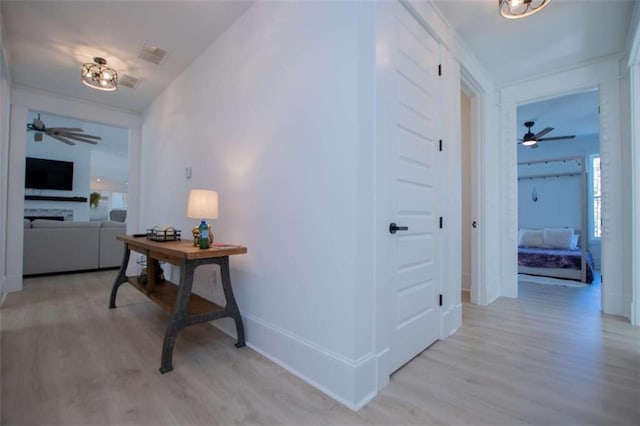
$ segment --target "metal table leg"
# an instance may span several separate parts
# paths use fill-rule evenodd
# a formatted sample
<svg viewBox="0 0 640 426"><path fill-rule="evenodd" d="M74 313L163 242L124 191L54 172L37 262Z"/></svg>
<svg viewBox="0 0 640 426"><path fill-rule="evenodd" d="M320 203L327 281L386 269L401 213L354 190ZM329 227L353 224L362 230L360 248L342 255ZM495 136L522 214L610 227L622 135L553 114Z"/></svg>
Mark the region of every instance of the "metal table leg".
<svg viewBox="0 0 640 426"><path fill-rule="evenodd" d="M125 244L125 248L122 262L119 273L115 280L111 290L109 306L110 309L114 309L116 306L115 302L118 289L124 282L127 282L126 270L127 268L130 256L130 249L128 245L129 244Z"/></svg>
<svg viewBox="0 0 640 426"><path fill-rule="evenodd" d="M173 370L172 363L172 355L175 341L180 330L188 325L187 318L187 308L191 294L194 272L197 263L186 262L181 267L181 274L177 297L168 327L164 338L162 351L160 373L165 373Z"/></svg>
<svg viewBox="0 0 640 426"><path fill-rule="evenodd" d="M220 258L218 263L220 267L222 284L223 290L226 300L225 312L232 318L234 319L237 332L237 343L234 345L239 348L245 346L245 338L242 318L231 286L229 267L229 258L227 257Z"/></svg>

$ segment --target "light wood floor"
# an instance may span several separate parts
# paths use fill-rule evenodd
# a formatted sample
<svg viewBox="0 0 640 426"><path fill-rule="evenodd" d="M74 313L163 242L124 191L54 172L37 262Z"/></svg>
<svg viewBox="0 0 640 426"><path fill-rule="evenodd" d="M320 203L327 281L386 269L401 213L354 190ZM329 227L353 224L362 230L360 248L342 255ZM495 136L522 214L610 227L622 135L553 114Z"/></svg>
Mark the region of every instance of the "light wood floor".
<svg viewBox="0 0 640 426"><path fill-rule="evenodd" d="M599 289L578 289L539 285L520 285L520 300L501 299L486 307L464 304L464 326L446 341L438 342L392 376L391 382L368 406L354 413L248 348L234 349L233 340L207 324L187 328L180 334L174 355L175 371L163 376L157 371L167 315L134 290L124 285L119 294L119 309L107 310L108 295L115 272L106 272L27 279L24 292L10 294L1 310L1 425L127 425L132 424L171 425L261 424L265 425L342 424L499 425L640 424L640 330L615 317L599 314Z"/></svg>

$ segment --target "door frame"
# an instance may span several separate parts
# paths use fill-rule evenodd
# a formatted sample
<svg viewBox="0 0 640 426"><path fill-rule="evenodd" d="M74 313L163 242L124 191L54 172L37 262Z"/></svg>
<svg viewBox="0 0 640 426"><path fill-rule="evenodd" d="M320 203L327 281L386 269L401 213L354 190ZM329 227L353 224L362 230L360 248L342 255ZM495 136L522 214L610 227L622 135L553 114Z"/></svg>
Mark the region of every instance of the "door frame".
<svg viewBox="0 0 640 426"><path fill-rule="evenodd" d="M631 269L624 264L631 255L623 251L623 244L629 243L630 236L624 232L626 218L622 207L628 186L624 184L622 171L618 166L622 154L620 86L619 59L614 57L578 68L560 71L501 88L500 93L500 108L501 178L498 189L503 200L500 209L500 239L502 244L501 257L501 296L517 297L517 206L516 145L512 141L517 138L516 119L516 109L517 105L595 88L599 88L600 108L600 146L602 170L603 203L602 271L606 284L602 288L602 309L604 313L630 317L631 305L631 290Z"/></svg>
<svg viewBox="0 0 640 426"><path fill-rule="evenodd" d="M485 257L486 251L482 250L485 240L484 214L485 198L485 172L484 163L481 159L485 150L484 128L485 124L485 111L482 100L483 92L480 86L466 69L461 64L461 91L470 98L470 147L471 177L470 181L471 207L471 220L477 222L478 227L471 230L471 243L470 252L471 269L470 302L474 304L487 305L486 278L484 274Z"/></svg>

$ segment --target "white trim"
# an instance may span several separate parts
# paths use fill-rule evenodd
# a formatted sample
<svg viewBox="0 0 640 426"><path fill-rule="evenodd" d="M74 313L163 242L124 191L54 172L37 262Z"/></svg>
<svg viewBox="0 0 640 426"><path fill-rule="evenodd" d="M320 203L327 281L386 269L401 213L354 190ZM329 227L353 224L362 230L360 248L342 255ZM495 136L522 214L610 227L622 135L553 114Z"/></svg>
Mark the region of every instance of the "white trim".
<svg viewBox="0 0 640 426"><path fill-rule="evenodd" d="M18 86L12 88L11 121L11 131L9 145L9 178L6 241L11 241L11 245L7 245L7 285L4 291L22 291L23 253L24 175L24 163L27 135L25 126L29 109L92 121L129 129L129 181L128 185L129 203L127 226L129 230L138 229L139 211L140 164L141 118L138 114L64 97L47 92Z"/></svg>
<svg viewBox="0 0 640 426"><path fill-rule="evenodd" d="M6 277L2 277L0 280L0 305L1 307L4 302L8 293L4 290L6 281Z"/></svg>
<svg viewBox="0 0 640 426"><path fill-rule="evenodd" d="M615 53L593 58L586 61L575 63L564 67L560 67L553 70L541 73L518 80L504 83L498 86L497 89L501 91L504 89L508 89L517 86L542 79L551 77L552 78L556 75L564 73L569 73L573 71L578 71L581 69L612 61L620 61L625 57L624 52L620 51ZM551 94L546 98L552 98L558 95ZM570 91L566 92L562 94L570 94Z"/></svg>
<svg viewBox="0 0 640 426"><path fill-rule="evenodd" d="M355 411L359 410L376 396L377 392L375 380L375 372L377 365L377 355L370 353L354 360L349 359L312 342L306 340L282 328L251 315L242 314L246 334L249 338L246 343L249 347L349 408ZM225 333L235 338L235 327L231 321L223 320L210 323ZM307 374L301 373L306 370Z"/></svg>
<svg viewBox="0 0 640 426"><path fill-rule="evenodd" d="M629 31L627 38L628 64L629 67L640 62L640 3L636 2L634 8L630 24Z"/></svg>
<svg viewBox="0 0 640 426"><path fill-rule="evenodd" d="M609 60L569 71L562 71L514 86L503 88L501 109L500 126L502 130L500 138L502 158L501 180L496 183L504 201L499 213L502 226L500 233L502 242L501 265L502 296L517 296L517 224L516 151L516 128L515 111L517 105L541 99L599 87L600 93L601 165L602 169L603 211L602 268L605 282L602 287L603 312L630 317L630 305L622 300L625 286L631 286L630 268L626 268L625 254L622 249L623 243L630 235L624 232L623 198L629 189L622 181L622 172L619 166L622 162L621 149L625 141L621 141L619 60L615 59Z"/></svg>
<svg viewBox="0 0 640 426"><path fill-rule="evenodd" d="M447 306L444 311L441 315L441 333L440 340L443 340L452 335L461 327L462 323L462 308L461 295L461 291L458 291L458 298L459 302L455 304Z"/></svg>
<svg viewBox="0 0 640 426"><path fill-rule="evenodd" d="M631 214L632 222L632 236L631 240L632 248L632 257L631 261L633 286L632 290L631 311L631 322L633 325L640 326L640 182L640 65L640 50L636 49L635 52L634 64L630 68L630 96L631 154L631 164L632 210ZM640 29L637 38L639 46L640 44Z"/></svg>
<svg viewBox="0 0 640 426"><path fill-rule="evenodd" d="M463 90L470 98L471 117L470 128L471 141L470 148L470 158L472 163L470 192L472 196L471 207L471 220L477 223L478 227L470 229L473 234L470 248L471 256L471 274L469 278L470 303L487 305L486 289L487 277L484 276L486 251L484 249L485 242L484 228L486 214L484 209L485 205L485 170L482 158L485 148L485 122L484 118L485 110L483 99L485 97L484 92L478 83L462 65L460 70L461 78L461 86ZM463 276L463 281L467 282L467 278Z"/></svg>
<svg viewBox="0 0 640 426"><path fill-rule="evenodd" d="M631 314L631 323L636 326L640 326L640 183L640 137L640 4L636 3L629 30L629 58L628 62L630 83L630 133L631 155L631 188L632 192L631 209L631 253L631 273L632 287L630 308Z"/></svg>

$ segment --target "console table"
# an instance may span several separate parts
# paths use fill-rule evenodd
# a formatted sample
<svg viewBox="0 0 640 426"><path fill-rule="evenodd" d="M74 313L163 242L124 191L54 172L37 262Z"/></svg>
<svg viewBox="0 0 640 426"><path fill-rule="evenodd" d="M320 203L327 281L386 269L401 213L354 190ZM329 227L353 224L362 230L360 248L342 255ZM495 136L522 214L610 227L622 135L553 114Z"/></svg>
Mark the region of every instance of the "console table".
<svg viewBox="0 0 640 426"><path fill-rule="evenodd" d="M228 245L203 249L194 246L191 241L154 242L144 237L121 235L116 237L126 245L121 267L111 291L109 308L114 309L118 289L123 283L127 282L137 289L171 315L164 339L162 352L160 372L165 373L172 370L172 354L177 335L184 327L230 316L234 319L237 332L236 348L245 346L244 328L241 316L231 287L229 268L229 256L247 253L247 247ZM222 286L226 301L226 306L222 307L199 296L192 293L194 271L199 265L216 264L220 266ZM145 255L147 259L147 274L146 283L139 282L137 276L127 277L126 272L131 250ZM177 285L161 278L160 261L180 267L180 281Z"/></svg>

